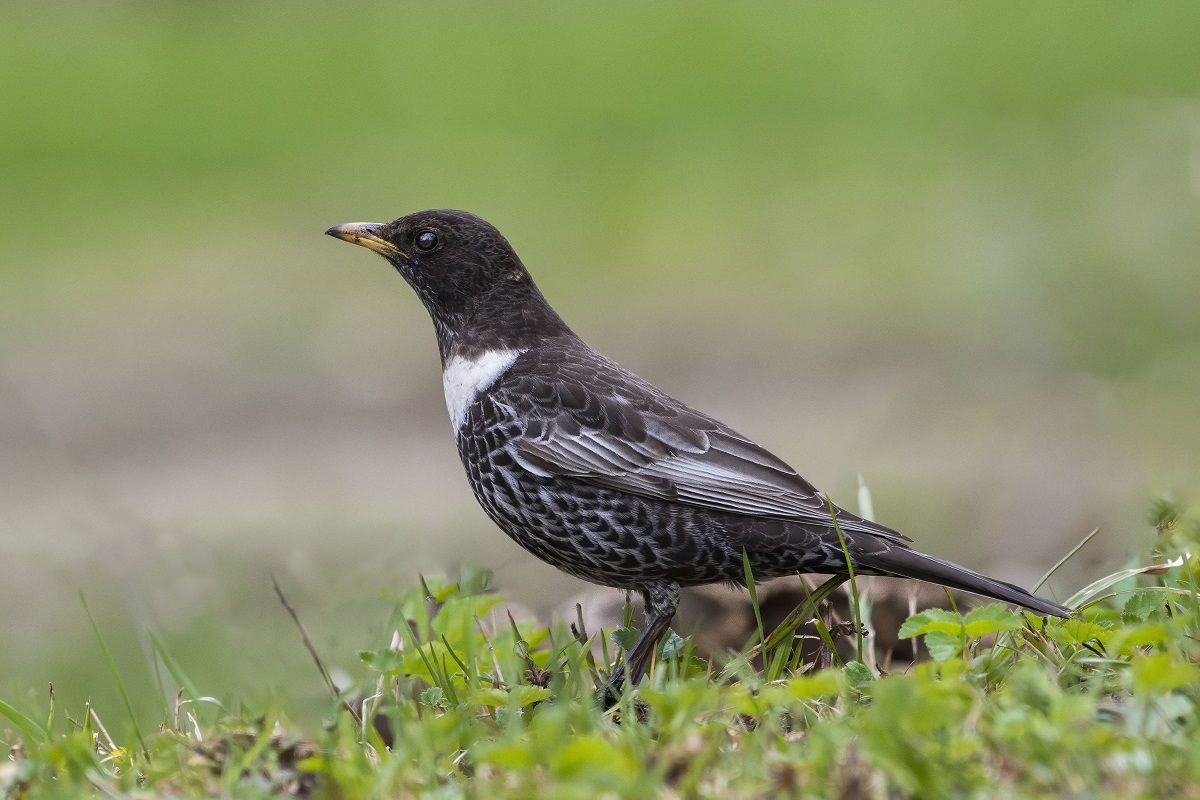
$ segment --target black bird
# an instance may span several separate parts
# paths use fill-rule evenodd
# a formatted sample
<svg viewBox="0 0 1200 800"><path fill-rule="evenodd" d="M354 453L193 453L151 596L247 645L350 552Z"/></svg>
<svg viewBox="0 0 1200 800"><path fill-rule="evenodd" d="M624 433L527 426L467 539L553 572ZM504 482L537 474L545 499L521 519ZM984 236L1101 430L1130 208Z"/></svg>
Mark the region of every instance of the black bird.
<svg viewBox="0 0 1200 800"><path fill-rule="evenodd" d="M508 241L486 220L458 210L429 210L384 223L348 223L328 229L327 234L365 247L385 257L414 289L432 318L440 351L446 401L461 459L475 496L489 517L518 544L553 566L595 584L642 592L647 619L645 629L628 656L628 678L636 686L674 615L680 586L744 581L744 552L757 579L807 572L845 573L846 563L826 497L780 459L726 425L678 401L582 342L548 304ZM1066 616L1069 610L1017 587L911 549L903 535L833 506L855 573L919 579L1022 606L1045 615Z"/></svg>

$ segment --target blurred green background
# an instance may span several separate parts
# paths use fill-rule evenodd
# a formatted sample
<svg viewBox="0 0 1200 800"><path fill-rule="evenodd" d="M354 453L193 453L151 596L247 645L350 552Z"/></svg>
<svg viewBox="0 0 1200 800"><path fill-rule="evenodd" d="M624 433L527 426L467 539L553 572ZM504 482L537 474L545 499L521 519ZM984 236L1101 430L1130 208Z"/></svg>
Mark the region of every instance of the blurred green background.
<svg viewBox="0 0 1200 800"><path fill-rule="evenodd" d="M269 585L277 574L328 660L356 677L354 650L385 641L389 597L418 574L472 563L496 569L508 597L541 614L563 609L586 587L527 557L492 527L468 495L445 416L432 332L418 301L381 260L320 235L331 224L448 206L479 212L504 230L558 309L588 341L653 381L759 440L852 508L859 472L872 487L878 516L933 552L1029 584L1094 526L1102 535L1056 584L1060 598L1147 541L1146 508L1157 493L1194 496L1200 487L1200 61L1198 4L943 4L510 4L53 3L0 8L0 665L0 698L43 709L47 681L71 710L89 695L116 712L111 685L77 596L84 591L145 717L157 715L144 631L155 630L206 692L253 701L272 696L302 714L323 708L320 682Z"/></svg>

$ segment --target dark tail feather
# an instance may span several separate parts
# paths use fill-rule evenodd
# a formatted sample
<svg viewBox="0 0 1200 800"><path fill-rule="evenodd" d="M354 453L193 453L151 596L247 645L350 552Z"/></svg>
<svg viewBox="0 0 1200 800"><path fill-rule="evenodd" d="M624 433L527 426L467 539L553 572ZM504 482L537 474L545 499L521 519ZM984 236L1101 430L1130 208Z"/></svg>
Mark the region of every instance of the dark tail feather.
<svg viewBox="0 0 1200 800"><path fill-rule="evenodd" d="M883 551L865 552L858 554L851 550L856 562L861 561L865 572L922 580L1021 606L1039 613L1060 617L1069 617L1073 611L1065 607L1038 597L1015 585L987 577L955 564L919 552L896 546L892 546Z"/></svg>

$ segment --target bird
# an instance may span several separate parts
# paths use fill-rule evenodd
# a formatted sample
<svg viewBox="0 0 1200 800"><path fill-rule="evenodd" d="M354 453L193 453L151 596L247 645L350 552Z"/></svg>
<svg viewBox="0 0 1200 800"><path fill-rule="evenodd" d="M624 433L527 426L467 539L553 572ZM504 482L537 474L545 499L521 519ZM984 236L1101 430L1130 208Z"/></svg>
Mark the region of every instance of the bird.
<svg viewBox="0 0 1200 800"><path fill-rule="evenodd" d="M722 422L681 402L586 344L549 304L512 246L496 227L475 214L454 210L426 210L385 223L346 223L329 228L325 233L383 255L413 289L432 319L442 368L445 400L459 455L475 498L492 522L528 552L564 572L591 583L641 593L646 621L638 639L609 679L612 686L639 685L674 615L681 588L714 583L745 584L747 563L754 580L804 573L848 573L916 579L1021 606L1044 616L1067 617L1071 610L1016 586L913 549L905 535L838 507L786 462Z"/></svg>

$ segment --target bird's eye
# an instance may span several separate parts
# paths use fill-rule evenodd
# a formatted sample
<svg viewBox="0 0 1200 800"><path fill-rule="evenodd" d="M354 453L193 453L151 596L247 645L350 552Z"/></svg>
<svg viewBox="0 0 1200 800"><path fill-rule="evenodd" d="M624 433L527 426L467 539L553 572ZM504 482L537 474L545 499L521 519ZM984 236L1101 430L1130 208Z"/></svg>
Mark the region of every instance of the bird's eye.
<svg viewBox="0 0 1200 800"><path fill-rule="evenodd" d="M428 252L436 248L439 242L439 238L436 232L429 230L423 230L415 237L415 242L417 249L424 252Z"/></svg>

